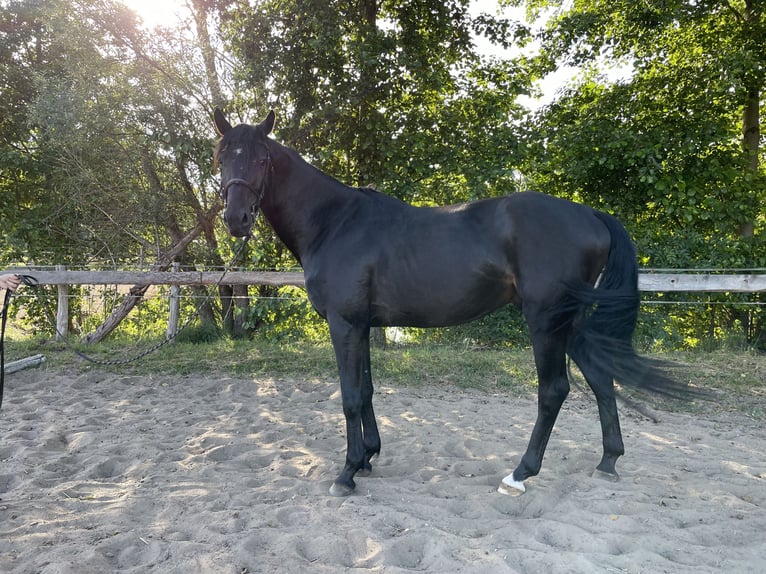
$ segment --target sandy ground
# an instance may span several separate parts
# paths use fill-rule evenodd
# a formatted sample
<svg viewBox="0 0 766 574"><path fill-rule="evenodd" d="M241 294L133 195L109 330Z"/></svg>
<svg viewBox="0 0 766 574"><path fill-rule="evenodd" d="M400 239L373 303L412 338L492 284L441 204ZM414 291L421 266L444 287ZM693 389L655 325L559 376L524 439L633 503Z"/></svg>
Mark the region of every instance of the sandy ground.
<svg viewBox="0 0 766 574"><path fill-rule="evenodd" d="M90 371L65 375L42 368L9 375L0 423L0 573L91 574L134 572L242 574L261 572L301 572L634 573L766 572L766 428L748 419L732 415L701 417L663 413L659 423L623 410L623 430L627 452L617 465L623 479L615 483L590 476L600 457L600 432L594 400L579 394L569 398L560 416L540 476L527 482L528 493L516 498L495 493L501 478L513 469L527 442L536 410L535 403L498 394L438 387L376 389L376 408L383 437L383 451L370 477L358 479L358 494L339 500L326 494L343 461L345 444L339 394L336 384L204 377L137 377Z"/></svg>

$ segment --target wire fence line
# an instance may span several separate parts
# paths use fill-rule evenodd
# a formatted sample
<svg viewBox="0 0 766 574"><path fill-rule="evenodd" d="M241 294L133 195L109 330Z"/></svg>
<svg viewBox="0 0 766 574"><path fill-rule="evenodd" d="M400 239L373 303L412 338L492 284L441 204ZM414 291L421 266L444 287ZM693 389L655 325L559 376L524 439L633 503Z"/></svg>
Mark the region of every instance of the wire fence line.
<svg viewBox="0 0 766 574"><path fill-rule="evenodd" d="M707 299L675 299L671 300L661 299L641 299L641 305L720 305L766 306L766 301L754 301L732 300L723 301ZM254 294L229 296L232 300L251 301L310 301L307 295L302 289L300 294L265 296ZM182 291L178 296L182 301L202 301L208 299L210 295L190 293ZM80 294L68 294L67 299L72 300L81 300L86 297L92 300L105 297L93 293L88 295ZM19 293L15 296L17 300L25 300L36 299L35 295ZM149 299L153 296L166 297L167 292L153 295L145 295L143 299ZM702 292L701 295L709 294L712 292Z"/></svg>
<svg viewBox="0 0 766 574"><path fill-rule="evenodd" d="M698 267L678 268L656 267L641 267L640 272L644 274L666 273L671 274L730 274L734 275L749 274L766 274L766 267L750 267L744 268L722 267ZM73 271L106 272L147 273L152 272L151 264L139 264L135 265L123 264L119 266L100 263L86 264L64 266L66 270ZM23 271L56 271L62 268L62 265L32 264L28 265L18 265L9 267L5 270L10 273L14 270ZM242 267L231 269L235 271L260 272L291 272L302 273L301 266L290 266L292 267L246 269ZM194 269L193 272L210 272L221 273L228 268L220 265L205 265Z"/></svg>

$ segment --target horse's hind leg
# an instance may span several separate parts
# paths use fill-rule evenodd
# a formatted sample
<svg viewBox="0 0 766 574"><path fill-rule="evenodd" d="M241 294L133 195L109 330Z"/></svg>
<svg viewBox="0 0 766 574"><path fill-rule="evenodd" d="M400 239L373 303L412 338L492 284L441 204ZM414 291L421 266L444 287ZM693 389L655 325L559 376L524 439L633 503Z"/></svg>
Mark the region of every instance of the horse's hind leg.
<svg viewBox="0 0 766 574"><path fill-rule="evenodd" d="M565 350L565 338L563 333L551 333L540 330L531 334L538 377L538 410L537 419L526 451L514 472L503 479L498 491L504 494L519 494L525 491L524 480L539 473L547 444L560 409L569 392L569 383L566 371ZM528 320L531 326L533 322Z"/></svg>
<svg viewBox="0 0 766 574"><path fill-rule="evenodd" d="M615 468L616 461L624 452L624 446L621 433L611 366L598 361L588 349L586 341L576 335L569 349L569 354L573 361L577 364L596 397L598 407L603 439L603 457L596 469L614 481L619 478Z"/></svg>

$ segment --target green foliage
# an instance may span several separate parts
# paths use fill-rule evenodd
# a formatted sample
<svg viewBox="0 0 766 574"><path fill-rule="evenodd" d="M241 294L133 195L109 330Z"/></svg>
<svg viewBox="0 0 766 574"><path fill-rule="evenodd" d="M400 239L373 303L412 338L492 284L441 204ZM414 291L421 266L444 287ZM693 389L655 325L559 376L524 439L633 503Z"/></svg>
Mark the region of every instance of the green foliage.
<svg viewBox="0 0 766 574"><path fill-rule="evenodd" d="M524 35L506 23L485 15L474 20L468 14L466 0L442 2L339 2L266 1L251 7L241 5L226 12L224 22L225 34L241 64L240 73L248 84L260 87L256 97L242 104L249 108L277 107L283 119L278 122L278 138L300 151L322 169L351 185L372 185L418 204L447 203L514 190L512 166L517 155L518 135L513 122L522 113L513 96L527 90L530 79L516 63L480 58L473 46L472 30L499 39L508 30L520 38Z"/></svg>
<svg viewBox="0 0 766 574"><path fill-rule="evenodd" d="M763 316L746 296L731 294L682 295L669 294L657 298L651 305L643 305L635 336L636 345L641 350L651 352L664 352L680 350L718 350L741 351L749 348L764 349L764 341L757 339L763 328Z"/></svg>
<svg viewBox="0 0 766 574"><path fill-rule="evenodd" d="M223 335L221 328L217 325L212 323L202 323L200 324L190 325L178 333L176 340L179 343L204 344L212 343L220 339Z"/></svg>
<svg viewBox="0 0 766 574"><path fill-rule="evenodd" d="M752 101L757 107L766 84L765 18L762 3L746 0L718 3L675 1L669 3L587 0L574 4L544 0L528 3L534 10L553 9L554 16L541 36L542 50L536 64L543 70L553 70L561 61L585 66L585 73L530 124L530 145L527 166L530 185L547 192L570 197L613 212L624 221L636 240L643 267L694 269L749 269L766 267L765 231L766 179L762 141L746 134L758 132L757 113L752 113ZM763 340L763 333L751 326L764 326L764 314L760 307L720 309L718 301L685 309L664 306L652 312L652 318L666 320L667 341L687 346L720 339L720 329L743 329L752 343ZM595 71L606 62L615 65L632 64L632 76L612 84ZM739 315L740 322L727 319Z"/></svg>
<svg viewBox="0 0 766 574"><path fill-rule="evenodd" d="M0 50L9 54L0 100L12 110L5 117L0 143L4 177L0 179L2 203L3 220L17 259L73 264L107 260L115 262L140 259L146 249L161 249L168 240L156 237L158 228L177 224L189 210L182 172L209 173L209 143L188 127L199 122L199 114L189 110L183 88L169 81L167 74L181 62L169 51L159 54L152 38L139 30L134 17L119 4L107 0L84 3L77 0L50 0L38 2L10 2L2 8L3 19L12 23L16 34L2 35ZM162 216L172 209L178 218Z"/></svg>
<svg viewBox="0 0 766 574"><path fill-rule="evenodd" d="M579 197L590 203L605 205L635 224L637 235L661 228L671 232L692 229L702 234L736 236L748 224L762 218L766 187L764 171L751 169L750 152L763 156L763 150L742 149L742 113L750 98L764 88L766 56L763 42L752 41L762 36L764 15L755 3L737 2L728 6L680 1L661 4L589 0L559 11L545 32L541 59L550 63L564 59L587 65L604 58L618 64L631 60L634 72L629 80L610 85L595 75L586 75L539 117L536 124L543 124L542 144L536 148L530 168L534 182L557 193ZM544 6L558 6L559 2L539 2Z"/></svg>
<svg viewBox="0 0 766 574"><path fill-rule="evenodd" d="M746 221L755 219L761 206L753 203L755 180L743 173L742 150L736 143L736 126L728 112L717 115L711 106L699 103L699 119L692 129L681 129L682 117L692 122L690 109L668 109L675 97L662 101L657 91L635 80L629 84L606 86L590 83L581 85L546 110L542 119L546 146L530 166L536 174L531 180L542 189L579 198L588 203L613 209L637 230L695 230L700 233L734 235Z"/></svg>
<svg viewBox="0 0 766 574"><path fill-rule="evenodd" d="M471 347L528 348L530 344L528 328L519 310L513 306L506 306L475 321L462 325L447 328L433 329L406 329L407 337L415 342L453 345L461 344Z"/></svg>
<svg viewBox="0 0 766 574"><path fill-rule="evenodd" d="M509 193L525 186L578 200L614 212L632 232L644 267L744 269L766 267L766 177L758 114L766 76L766 29L762 3L754 0L641 2L592 0L505 0L500 4L525 5L530 16L553 14L536 39L530 26L492 14L470 15L467 0L308 1L268 0L254 3L190 2L190 22L146 32L130 12L113 0L9 0L0 5L0 215L4 230L0 263L132 266L152 262L196 224L203 223L202 241L194 241L180 259L185 269L220 267L237 245L211 216L217 205L210 157L214 139L209 114L212 106L224 104L242 120L258 120L272 106L278 112L278 137L324 170L349 184L374 186L418 205L444 204ZM758 306L722 305L738 298L726 295L700 299L694 307L664 304L645 311L646 327L639 337L649 347L729 345L739 337L766 346L766 314ZM270 340L323 339L326 327L299 296L259 287L243 318L245 327ZM471 341L479 345L525 345L524 324L513 310L503 310L468 326L416 335L427 341ZM584 66L579 78L547 108L531 114L519 106L517 96L531 92L533 81L566 63ZM289 269L297 264L262 220L241 264L246 268ZM165 307L150 298L120 331L136 338L163 329ZM75 290L71 317L86 332L105 316L92 313L84 293ZM538 56L480 55L476 34L514 52L540 41ZM614 84L598 74L603 64L632 66L631 76ZM29 300L28 317L41 330L51 330L39 303ZM206 323L193 338L213 337L221 327ZM221 306L217 301L210 316L221 319ZM216 48L223 54L217 61L207 58ZM220 36L204 42L207 31Z"/></svg>
<svg viewBox="0 0 766 574"><path fill-rule="evenodd" d="M330 340L326 322L314 311L305 295L305 291L295 287L284 287L277 290L272 297L260 298L255 300L249 310L245 323L245 327L254 332L257 328L257 335L259 339L273 342L302 341L318 342Z"/></svg>

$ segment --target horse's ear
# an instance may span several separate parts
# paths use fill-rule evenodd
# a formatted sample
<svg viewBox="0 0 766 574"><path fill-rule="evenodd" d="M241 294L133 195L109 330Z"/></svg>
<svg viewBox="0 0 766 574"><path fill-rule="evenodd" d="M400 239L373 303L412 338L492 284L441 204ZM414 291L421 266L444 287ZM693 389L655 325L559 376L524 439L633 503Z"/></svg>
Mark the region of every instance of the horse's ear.
<svg viewBox="0 0 766 574"><path fill-rule="evenodd" d="M232 129L231 125L225 117L223 113L219 108L215 108L214 113L214 121L216 129L219 135L223 136L226 132Z"/></svg>
<svg viewBox="0 0 766 574"><path fill-rule="evenodd" d="M268 114L264 121L259 125L263 130L265 135L269 135L272 131L275 123L275 113L272 109Z"/></svg>

